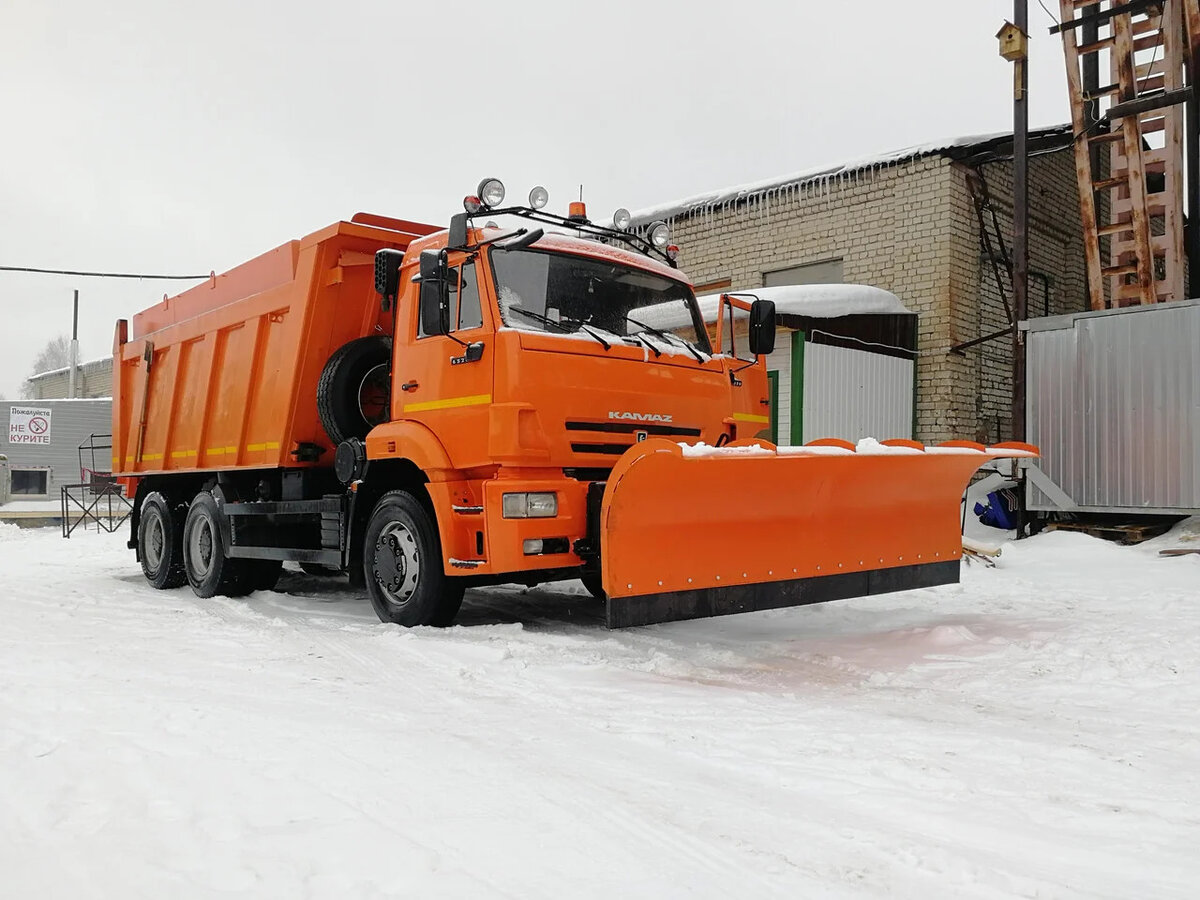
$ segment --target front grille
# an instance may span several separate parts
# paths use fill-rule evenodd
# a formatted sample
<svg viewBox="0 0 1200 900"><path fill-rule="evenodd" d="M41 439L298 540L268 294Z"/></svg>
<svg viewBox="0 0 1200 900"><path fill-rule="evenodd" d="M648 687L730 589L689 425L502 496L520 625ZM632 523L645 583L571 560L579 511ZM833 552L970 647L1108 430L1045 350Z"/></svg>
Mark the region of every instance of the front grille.
<svg viewBox="0 0 1200 900"><path fill-rule="evenodd" d="M567 431L588 431L601 433L622 434L633 434L640 431L652 435L668 435L698 437L703 433L700 428L646 422L626 421L602 421L598 422L576 421L567 421L565 426Z"/></svg>
<svg viewBox="0 0 1200 900"><path fill-rule="evenodd" d="M593 467L570 467L562 469L565 476L574 480L589 482L599 482L606 481L611 472L611 468Z"/></svg>
<svg viewBox="0 0 1200 900"><path fill-rule="evenodd" d="M571 443L572 452L581 453L600 454L609 455L621 455L633 445L630 443L623 444L609 443Z"/></svg>

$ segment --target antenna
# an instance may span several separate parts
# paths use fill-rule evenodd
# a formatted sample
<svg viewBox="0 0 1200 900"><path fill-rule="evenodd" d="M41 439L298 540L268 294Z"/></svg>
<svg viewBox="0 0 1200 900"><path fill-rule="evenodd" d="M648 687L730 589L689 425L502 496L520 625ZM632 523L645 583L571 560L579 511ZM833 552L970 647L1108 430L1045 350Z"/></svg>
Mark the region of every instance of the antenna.
<svg viewBox="0 0 1200 900"><path fill-rule="evenodd" d="M579 199L582 203L583 197L583 186L584 185L580 184L579 197Z"/></svg>

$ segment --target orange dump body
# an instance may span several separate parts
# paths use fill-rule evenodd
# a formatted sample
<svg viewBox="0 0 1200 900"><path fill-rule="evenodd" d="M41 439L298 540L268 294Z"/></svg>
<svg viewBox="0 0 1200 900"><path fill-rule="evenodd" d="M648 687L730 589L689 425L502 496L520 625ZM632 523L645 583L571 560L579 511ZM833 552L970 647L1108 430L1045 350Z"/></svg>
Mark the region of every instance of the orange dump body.
<svg viewBox="0 0 1200 900"><path fill-rule="evenodd" d="M382 313L373 285L374 252L382 248L405 249L414 238L437 231L436 227L359 213L351 222L339 222L299 240L294 240L133 316L132 328L123 320L118 323L114 346L113 472L127 477L155 473L331 465L333 447L317 416L316 387L323 365L336 348L357 337L391 329L390 313Z"/></svg>

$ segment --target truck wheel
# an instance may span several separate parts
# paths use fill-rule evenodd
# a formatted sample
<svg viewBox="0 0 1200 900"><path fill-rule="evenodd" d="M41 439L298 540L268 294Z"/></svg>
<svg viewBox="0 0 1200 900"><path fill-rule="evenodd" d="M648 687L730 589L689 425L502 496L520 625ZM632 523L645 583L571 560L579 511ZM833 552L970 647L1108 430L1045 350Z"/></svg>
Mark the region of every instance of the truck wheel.
<svg viewBox="0 0 1200 900"><path fill-rule="evenodd" d="M138 532L138 552L143 572L148 582L157 589L168 589L182 586L187 580L184 568L182 541L183 522L182 517L159 492L150 492L142 502Z"/></svg>
<svg viewBox="0 0 1200 900"><path fill-rule="evenodd" d="M323 369L317 388L317 408L322 425L335 446L352 437L362 440L373 427L387 420L390 413L390 373L391 341L382 336L368 336L348 342L333 353Z"/></svg>
<svg viewBox="0 0 1200 900"><path fill-rule="evenodd" d="M374 609L381 620L409 627L423 625L446 626L452 624L463 599L464 588L460 580L445 577L437 527L430 515L415 497L403 490L385 494L375 507L364 537L364 571L367 590Z"/></svg>
<svg viewBox="0 0 1200 900"><path fill-rule="evenodd" d="M207 598L219 594L230 596L242 596L254 589L247 582L248 567L241 565L242 560L227 558L221 539L221 524L222 514L212 493L204 490L194 498L189 508L183 530L183 557L187 580L198 597Z"/></svg>
<svg viewBox="0 0 1200 900"><path fill-rule="evenodd" d="M603 587L600 574L585 574L580 576L582 582L584 586L595 599L604 602L608 599Z"/></svg>

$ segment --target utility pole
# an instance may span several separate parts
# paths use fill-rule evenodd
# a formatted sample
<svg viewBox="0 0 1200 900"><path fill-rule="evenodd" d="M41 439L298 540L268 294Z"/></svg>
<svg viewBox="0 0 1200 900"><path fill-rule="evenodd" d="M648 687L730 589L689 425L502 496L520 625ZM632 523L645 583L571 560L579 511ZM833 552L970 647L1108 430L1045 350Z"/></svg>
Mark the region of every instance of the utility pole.
<svg viewBox="0 0 1200 900"><path fill-rule="evenodd" d="M1027 318L1028 298L1028 266L1029 260L1028 237L1028 7L1027 0L1014 0L1014 17L1011 26L1001 30L1001 55L1014 63L1014 123L1013 168L1014 213L1013 230L1013 266L1014 326L1012 352L1012 381L1011 432L1014 440L1025 440L1025 336L1018 326Z"/></svg>
<svg viewBox="0 0 1200 900"><path fill-rule="evenodd" d="M70 348L70 355L68 381L68 398L74 399L76 395L76 371L78 364L78 325L79 291L74 289L72 338Z"/></svg>

